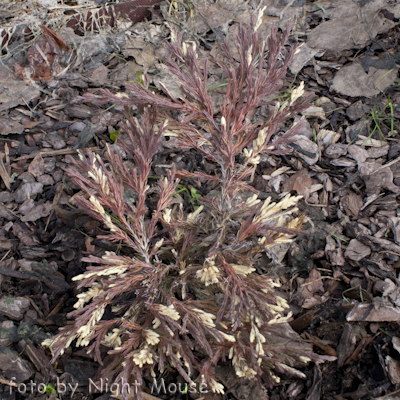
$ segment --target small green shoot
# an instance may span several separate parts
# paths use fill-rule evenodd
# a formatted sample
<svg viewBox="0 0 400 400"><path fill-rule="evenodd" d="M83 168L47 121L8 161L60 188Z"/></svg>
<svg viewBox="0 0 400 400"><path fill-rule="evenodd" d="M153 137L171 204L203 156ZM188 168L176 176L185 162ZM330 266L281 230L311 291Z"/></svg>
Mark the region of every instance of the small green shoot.
<svg viewBox="0 0 400 400"><path fill-rule="evenodd" d="M181 392L181 394L185 394L188 393L189 385L187 384L186 383L185 387Z"/></svg>
<svg viewBox="0 0 400 400"><path fill-rule="evenodd" d="M292 91L296 88L295 83L295 82L297 78L297 72L288 88L282 91L280 91L276 92L276 96L269 100L272 100L270 101L277 100L281 102L282 102L291 98L291 91Z"/></svg>
<svg viewBox="0 0 400 400"><path fill-rule="evenodd" d="M316 144L317 142L317 137L315 128L313 126L313 131L312 129L313 135L313 140Z"/></svg>
<svg viewBox="0 0 400 400"><path fill-rule="evenodd" d="M345 243L345 244L349 244L349 242L343 238L335 234L331 234L331 236Z"/></svg>
<svg viewBox="0 0 400 400"><path fill-rule="evenodd" d="M316 6L323 11L324 14L326 15L328 19L332 19L331 15L325 10L325 8L318 4L314 2L315 3L311 3Z"/></svg>
<svg viewBox="0 0 400 400"><path fill-rule="evenodd" d="M342 292L342 296L344 300L348 303L351 303L345 295L346 292L352 291L356 289L359 289L359 294L361 302L364 302L363 295L363 293L364 289L360 286L362 285L357 285L357 286L349 288Z"/></svg>
<svg viewBox="0 0 400 400"><path fill-rule="evenodd" d="M221 87L227 86L227 83L223 83L219 84L208 89L207 88L207 92L209 92L217 89Z"/></svg>
<svg viewBox="0 0 400 400"><path fill-rule="evenodd" d="M116 142L118 137L120 134L121 133L117 130L116 130L110 133L110 139L114 142Z"/></svg>
<svg viewBox="0 0 400 400"><path fill-rule="evenodd" d="M394 122L394 105L391 100L389 95L386 104L382 109L374 108L371 110L367 117L368 125L368 136L361 145L364 146L370 140L375 133L377 133L381 142L386 141L387 137L392 137L398 134L397 132L400 130L399 126ZM358 135L357 135L353 142L357 139Z"/></svg>
<svg viewBox="0 0 400 400"><path fill-rule="evenodd" d="M20 175L14 172L11 176L10 179L10 183L14 183L16 178Z"/></svg>
<svg viewBox="0 0 400 400"><path fill-rule="evenodd" d="M75 223L75 227L74 230L80 233L84 236L88 238L91 237L83 231L78 225L79 224Z"/></svg>
<svg viewBox="0 0 400 400"><path fill-rule="evenodd" d="M52 383L48 383L45 387L45 390L46 394L57 394L57 391L55 387Z"/></svg>
<svg viewBox="0 0 400 400"><path fill-rule="evenodd" d="M379 328L378 331L382 332L382 333L391 338L393 338L393 335L389 333L385 330L383 328Z"/></svg>
<svg viewBox="0 0 400 400"><path fill-rule="evenodd" d="M116 106L115 104L114 104L110 106L104 110L101 111L101 113L104 113L108 111Z"/></svg>
<svg viewBox="0 0 400 400"><path fill-rule="evenodd" d="M175 194L180 194L178 193L186 192L187 193L189 197L189 201L190 201L194 208L194 210L197 210L199 206L199 205L196 204L199 200L201 198L201 194L198 193L196 187L195 189L192 185L190 188L190 191L184 186L180 184L178 184L177 187L178 189Z"/></svg>

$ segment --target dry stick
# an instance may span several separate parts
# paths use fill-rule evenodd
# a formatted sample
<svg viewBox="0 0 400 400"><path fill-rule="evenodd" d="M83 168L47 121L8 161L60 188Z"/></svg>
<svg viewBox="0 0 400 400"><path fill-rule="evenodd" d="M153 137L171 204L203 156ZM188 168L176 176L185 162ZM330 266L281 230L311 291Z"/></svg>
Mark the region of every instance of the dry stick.
<svg viewBox="0 0 400 400"><path fill-rule="evenodd" d="M11 250L10 248L6 253L0 260L0 262L4 261L4 260L10 252Z"/></svg>
<svg viewBox="0 0 400 400"><path fill-rule="evenodd" d="M28 297L28 301L29 300L31 304L34 308L41 318L44 318L44 314L43 313L36 304L32 298Z"/></svg>
<svg viewBox="0 0 400 400"><path fill-rule="evenodd" d="M34 158L39 154L43 157L48 157L61 155L76 154L77 150L75 149L63 149L59 150L55 150L46 152L37 152L30 154L22 156L13 160L13 161L17 161L29 159ZM97 152L100 151L100 147L89 147L91 148L86 148L78 149L84 151L85 151L89 150L93 152Z"/></svg>
<svg viewBox="0 0 400 400"><path fill-rule="evenodd" d="M69 296L66 294L64 294L59 301L51 311L48 316L49 317L54 315L58 313L61 309L65 302Z"/></svg>
<svg viewBox="0 0 400 400"><path fill-rule="evenodd" d="M2 384L7 385L12 387L16 387L19 385L15 382L11 381L5 379L4 377L0 376L0 384Z"/></svg>
<svg viewBox="0 0 400 400"><path fill-rule="evenodd" d="M10 190L10 175L9 175L5 166L3 162L3 153L1 153L0 156L0 175L7 189Z"/></svg>
<svg viewBox="0 0 400 400"><path fill-rule="evenodd" d="M295 1L296 0L291 0L284 8L281 12L280 15L280 19L282 19L284 13Z"/></svg>
<svg viewBox="0 0 400 400"><path fill-rule="evenodd" d="M44 231L46 232L50 221L54 213L54 207L59 204L58 203L60 199L62 192L64 188L64 184L59 184L56 188L56 193L53 200L52 209L48 218Z"/></svg>
<svg viewBox="0 0 400 400"><path fill-rule="evenodd" d="M352 354L347 360L344 365L348 365L350 362L355 361L358 354L360 353L364 346L369 345L375 339L377 335L376 335L373 337L368 336L363 338L362 338L356 348Z"/></svg>
<svg viewBox="0 0 400 400"><path fill-rule="evenodd" d="M385 400L385 399L389 400L397 398L393 396L400 394L400 389L393 392L389 393L386 395L378 397L374 397L373 399Z"/></svg>
<svg viewBox="0 0 400 400"><path fill-rule="evenodd" d="M400 156L398 157L394 160L393 160L390 162L384 165L383 165L376 170L371 173L371 175L378 172L383 169L387 167L389 167L399 161L400 161Z"/></svg>

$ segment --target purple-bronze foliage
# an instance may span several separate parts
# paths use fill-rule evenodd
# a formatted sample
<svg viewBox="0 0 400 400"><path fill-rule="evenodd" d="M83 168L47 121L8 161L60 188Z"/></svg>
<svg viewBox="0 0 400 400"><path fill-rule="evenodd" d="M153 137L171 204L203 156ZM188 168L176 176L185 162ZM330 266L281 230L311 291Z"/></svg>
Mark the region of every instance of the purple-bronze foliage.
<svg viewBox="0 0 400 400"><path fill-rule="evenodd" d="M290 98L283 103L276 103L267 121L252 123L248 116L277 91L295 49L287 53L284 47L289 35L289 29L280 36L274 27L268 41L268 61L265 60L266 48L257 31L259 20L253 19L250 28L240 27L237 42L239 61L232 57L226 44L222 45L225 62L209 60L222 69L226 78L225 96L222 105L217 110L207 89L208 61L199 66L195 45L182 42L182 36L174 31L167 47L171 56L164 62L181 83L182 98L175 98L164 86L159 93L149 89L149 81L126 84L127 92L114 94L107 90L101 95L85 94L85 101L100 104L109 102L128 107L135 105L141 111L137 118L127 117L124 126L125 139L119 142L127 155L127 161L107 147L106 160L89 152L87 156L80 153L79 160L71 159L73 166L69 171L72 180L86 192L88 199L78 198L77 205L105 225L109 233L100 237L126 245L125 256L107 252L101 257L89 256L83 260L91 264L83 274L74 278L82 290L75 305L76 310L70 313L71 322L50 340L55 360L73 341L78 346L85 346L102 365L101 346L109 347L107 361L102 373L116 382L143 382L143 376L162 373L166 364L173 366L189 384L197 377L216 393L224 390L215 375L214 367L221 361L229 361L239 377L262 379L269 384L278 381L281 373L304 377L296 368L312 360L319 362L328 358L314 354L310 345L302 341L289 325L288 305L279 292L279 283L275 278L256 273L255 264L265 250L273 245L290 241L304 224L304 216L293 217L299 197L287 195L277 203L259 200L251 181L262 154L285 154L292 135L297 132L301 122L279 137L274 136L279 125L292 118L309 105L309 99L302 99L303 85L294 90ZM174 167L155 185L149 182L152 161L164 136L173 136L178 148L198 151L215 166L215 173L176 171ZM187 210L174 199L179 179L211 180L215 185L214 194L203 198L198 209ZM106 307L111 310L112 318L103 318ZM126 191L135 194L127 201Z"/></svg>

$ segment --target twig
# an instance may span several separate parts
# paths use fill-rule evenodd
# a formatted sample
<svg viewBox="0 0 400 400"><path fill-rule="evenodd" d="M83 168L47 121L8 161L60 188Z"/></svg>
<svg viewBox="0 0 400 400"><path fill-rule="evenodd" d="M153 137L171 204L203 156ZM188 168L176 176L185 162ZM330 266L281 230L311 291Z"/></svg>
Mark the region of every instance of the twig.
<svg viewBox="0 0 400 400"><path fill-rule="evenodd" d="M60 150L55 150L46 152L42 152L42 151L22 156L18 158L14 159L14 161L18 161L28 159L34 158L39 154L43 157L49 157L61 155L76 154L78 150L74 149L62 149ZM99 147L92 147L88 148L83 148L79 150L90 150L93 152L101 151Z"/></svg>
<svg viewBox="0 0 400 400"><path fill-rule="evenodd" d="M400 161L400 156L395 159L384 165L383 165L376 170L371 173L371 175L378 172L383 169L387 167L389 167L399 161Z"/></svg>
<svg viewBox="0 0 400 400"><path fill-rule="evenodd" d="M3 377L0 376L0 384L9 385L7 386L17 387L18 385L17 383L7 380Z"/></svg>

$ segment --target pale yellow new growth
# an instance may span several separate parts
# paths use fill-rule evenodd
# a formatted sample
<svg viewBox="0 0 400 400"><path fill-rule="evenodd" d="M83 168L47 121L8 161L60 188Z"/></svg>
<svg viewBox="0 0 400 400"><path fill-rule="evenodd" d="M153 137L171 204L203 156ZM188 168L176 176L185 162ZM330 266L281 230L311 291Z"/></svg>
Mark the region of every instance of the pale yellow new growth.
<svg viewBox="0 0 400 400"><path fill-rule="evenodd" d="M289 306L289 305L285 299L279 296L277 296L276 299L277 305L285 309L290 307Z"/></svg>
<svg viewBox="0 0 400 400"><path fill-rule="evenodd" d="M164 239L160 239L160 240L156 242L155 247L155 249L158 249L163 245Z"/></svg>
<svg viewBox="0 0 400 400"><path fill-rule="evenodd" d="M163 219L166 221L164 222L170 223L171 221L171 216L172 210L168 208L166 209L165 210L163 214Z"/></svg>
<svg viewBox="0 0 400 400"><path fill-rule="evenodd" d="M271 374L272 379L277 383L279 384L281 382L281 378L273 374Z"/></svg>
<svg viewBox="0 0 400 400"><path fill-rule="evenodd" d="M281 363L277 363L277 365L281 367L282 369L286 370L289 374L294 375L300 376L301 378L305 379L306 377L306 375L298 370L285 364Z"/></svg>
<svg viewBox="0 0 400 400"><path fill-rule="evenodd" d="M254 153L252 148L249 152L249 150L245 148L243 150L244 155L247 160L246 163L253 164L251 165L255 165L259 164L260 160L260 156L254 156Z"/></svg>
<svg viewBox="0 0 400 400"><path fill-rule="evenodd" d="M259 131L257 139L256 138L253 142L253 151L256 152L260 151L265 143L266 140L268 135L268 127L265 127Z"/></svg>
<svg viewBox="0 0 400 400"><path fill-rule="evenodd" d="M295 208L287 211L283 211L295 205L303 196L292 196L288 194L278 203L271 203L271 197L266 199L260 211L259 215L255 216L253 219L254 222L258 222L265 223L272 220L287 214L291 214L298 210Z"/></svg>
<svg viewBox="0 0 400 400"><path fill-rule="evenodd" d="M96 308L93 312L90 319L87 324L79 328L77 332L78 336L76 347L82 346L83 347L89 345L91 338L91 336L94 332L94 327L101 319L104 313L104 311L106 306L105 302Z"/></svg>
<svg viewBox="0 0 400 400"><path fill-rule="evenodd" d="M218 282L219 275L220 273L217 267L215 266L209 266L211 267L206 267L201 269L196 272L196 276L207 286L214 284Z"/></svg>
<svg viewBox="0 0 400 400"><path fill-rule="evenodd" d="M125 93L121 92L117 93L114 95L119 98L129 98L129 95Z"/></svg>
<svg viewBox="0 0 400 400"><path fill-rule="evenodd" d="M215 266L215 262L214 259L208 258L206 258L202 269L198 270L196 273L196 277L199 279L207 286L218 282L220 274L219 268Z"/></svg>
<svg viewBox="0 0 400 400"><path fill-rule="evenodd" d="M222 116L221 119L221 125L225 130L226 128L226 121L225 117Z"/></svg>
<svg viewBox="0 0 400 400"><path fill-rule="evenodd" d="M240 377L244 377L249 379L253 379L257 374L257 372L253 369L248 366L244 358L240 356L239 358L237 355L233 355L233 346L230 350L229 356L232 360L232 365L233 365L235 369L236 375Z"/></svg>
<svg viewBox="0 0 400 400"><path fill-rule="evenodd" d="M275 226L279 227L281 226L290 229L301 229L305 222L305 219L303 215L293 219L288 219L288 214L298 209L294 209L280 215L276 220L274 224ZM278 244L286 243L290 243L295 235L293 234L278 232L270 231L266 234L273 240L273 243L265 245L266 237L259 238L258 242L267 249L274 246Z"/></svg>
<svg viewBox="0 0 400 400"><path fill-rule="evenodd" d="M170 306L166 306L161 304L158 304L154 306L156 310L160 312L162 314L176 321L180 319L180 314L175 309L174 305L172 303Z"/></svg>
<svg viewBox="0 0 400 400"><path fill-rule="evenodd" d="M142 368L144 364L153 364L153 356L147 345L144 345L146 346L142 349L134 352L133 356L133 360L135 364L141 368Z"/></svg>
<svg viewBox="0 0 400 400"><path fill-rule="evenodd" d="M250 45L250 46L248 50L247 61L248 65L252 65L251 64L253 60L252 57L252 53L253 45Z"/></svg>
<svg viewBox="0 0 400 400"><path fill-rule="evenodd" d="M293 91L291 95L290 105L291 105L299 98L304 94L304 81L302 81L299 86L295 89Z"/></svg>
<svg viewBox="0 0 400 400"><path fill-rule="evenodd" d="M101 168L96 166L95 161L94 159L93 161L92 167L94 171L94 173L91 171L88 172L88 176L92 178L95 182L101 186L105 194L109 195L110 191L106 176ZM97 155L96 154L96 158L100 159L101 158Z"/></svg>
<svg viewBox="0 0 400 400"><path fill-rule="evenodd" d="M175 137L180 136L172 130L166 130L163 132L163 136Z"/></svg>
<svg viewBox="0 0 400 400"><path fill-rule="evenodd" d="M277 314L274 319L271 319L271 320L267 322L269 325L280 323L288 322L288 321L292 316L293 315L292 312L289 312L287 316L285 317L281 315Z"/></svg>
<svg viewBox="0 0 400 400"><path fill-rule="evenodd" d="M181 48L182 48L182 52L185 56L187 52L187 46L185 42L183 42Z"/></svg>
<svg viewBox="0 0 400 400"><path fill-rule="evenodd" d="M223 394L224 394L224 386L220 383L216 381L213 379L211 379L210 384L211 389L214 393Z"/></svg>
<svg viewBox="0 0 400 400"><path fill-rule="evenodd" d="M254 31L257 31L259 27L260 27L262 23L262 19L264 12L267 7L265 5L263 8L259 9L258 13L257 18L256 24L254 28Z"/></svg>
<svg viewBox="0 0 400 400"><path fill-rule="evenodd" d="M163 187L165 191L168 187L169 182L167 177L164 177L163 182Z"/></svg>
<svg viewBox="0 0 400 400"><path fill-rule="evenodd" d="M160 322L159 318L156 318L152 321L153 329L157 329L161 324L161 320Z"/></svg>
<svg viewBox="0 0 400 400"><path fill-rule="evenodd" d="M256 324L252 323L251 326L252 326L250 334L250 342L253 343L255 339L256 339L262 343L265 343L266 340L264 336L260 333L258 328Z"/></svg>
<svg viewBox="0 0 400 400"><path fill-rule="evenodd" d="M250 341L252 344L255 340L256 342L256 351L259 357L264 356L265 352L262 344L266 342L266 338L261 334L257 326L257 325L252 322L251 324L252 328L250 334Z"/></svg>
<svg viewBox="0 0 400 400"><path fill-rule="evenodd" d="M83 274L78 275L72 278L73 281L81 280L93 276L103 276L116 275L120 275L125 272L128 268L128 266L112 266L112 267L97 271L91 272L87 272Z"/></svg>
<svg viewBox="0 0 400 400"><path fill-rule="evenodd" d="M196 217L200 214L204 207L205 206L201 205L192 213L188 214L187 219L187 221L191 221L189 222L195 221Z"/></svg>
<svg viewBox="0 0 400 400"><path fill-rule="evenodd" d="M148 329L146 331L145 329L145 334L146 342L150 345L155 345L159 343L160 341L159 337L161 336L156 332L152 330Z"/></svg>
<svg viewBox="0 0 400 400"><path fill-rule="evenodd" d="M114 328L112 332L107 333L104 339L101 343L103 345L107 347L116 348L120 347L122 343L120 335L122 333L122 329Z"/></svg>
<svg viewBox="0 0 400 400"><path fill-rule="evenodd" d="M211 327L215 327L215 325L213 321L216 317L216 316L210 313L208 313L202 310L197 308L193 308L193 312L194 310L197 314L199 318L206 326Z"/></svg>
<svg viewBox="0 0 400 400"><path fill-rule="evenodd" d="M259 201L257 194L254 194L254 195L247 199L246 202L246 206L251 207L252 207L260 203L261 201L260 199Z"/></svg>
<svg viewBox="0 0 400 400"><path fill-rule="evenodd" d="M233 335L229 335L221 331L218 332L223 336L223 338L229 342L235 342L236 340L236 339Z"/></svg>
<svg viewBox="0 0 400 400"><path fill-rule="evenodd" d="M93 283L91 287L85 292L81 293L77 295L78 300L79 301L74 304L74 308L79 309L81 308L93 298L100 294L104 291L102 287L99 283ZM72 280L77 280L75 276Z"/></svg>
<svg viewBox="0 0 400 400"><path fill-rule="evenodd" d="M235 264L231 264L232 267L237 274L246 276L247 275L255 271L255 268L247 266Z"/></svg>
<svg viewBox="0 0 400 400"><path fill-rule="evenodd" d="M92 204L94 206L94 210L100 214L103 218L103 220L106 225L110 230L112 232L116 232L117 230L116 226L112 223L110 216L106 213L104 209L97 199L93 196L94 195L90 196L89 200Z"/></svg>

